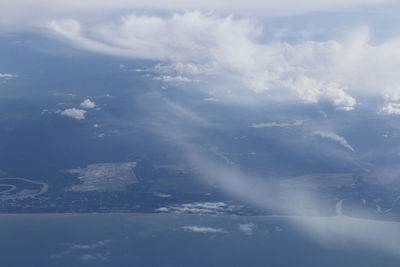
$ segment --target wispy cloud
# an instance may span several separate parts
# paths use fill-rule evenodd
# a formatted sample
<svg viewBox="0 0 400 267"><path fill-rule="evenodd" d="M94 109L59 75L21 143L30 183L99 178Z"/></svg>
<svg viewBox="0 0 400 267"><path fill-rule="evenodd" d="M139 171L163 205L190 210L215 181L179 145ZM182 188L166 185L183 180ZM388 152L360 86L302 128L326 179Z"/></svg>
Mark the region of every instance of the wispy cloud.
<svg viewBox="0 0 400 267"><path fill-rule="evenodd" d="M80 260L85 261L104 261L108 259L111 255L111 252L107 252L103 253L99 252L97 253L87 253L80 256Z"/></svg>
<svg viewBox="0 0 400 267"><path fill-rule="evenodd" d="M190 226L184 226L181 228L188 232L205 233L219 233L224 232L224 230L219 228L208 227Z"/></svg>
<svg viewBox="0 0 400 267"><path fill-rule="evenodd" d="M275 122L263 123L265 122L259 123L254 123L249 126L249 127L254 128L261 128L278 127L284 127L301 126L303 123L303 121L296 121L292 123L283 123Z"/></svg>
<svg viewBox="0 0 400 267"><path fill-rule="evenodd" d="M181 75L174 76L166 75L162 75L160 76L155 76L151 79L155 80L159 80L167 83L172 82L196 82L199 80L193 80L187 77L185 77Z"/></svg>
<svg viewBox="0 0 400 267"><path fill-rule="evenodd" d="M350 150L350 151L354 151L354 149L347 141L344 137L340 136L335 133L331 132L319 131L315 131L314 134L315 135L320 137L323 138L331 139L332 140L339 143L340 144L344 147Z"/></svg>
<svg viewBox="0 0 400 267"><path fill-rule="evenodd" d="M11 79L15 77L16 77L16 75L7 73L0 73L0 79L10 80Z"/></svg>
<svg viewBox="0 0 400 267"><path fill-rule="evenodd" d="M90 244L74 244L70 247L73 249L84 250L91 250L102 247L106 246L111 243L111 240L103 240Z"/></svg>
<svg viewBox="0 0 400 267"><path fill-rule="evenodd" d="M240 207L235 206L227 204L223 202L197 202L193 203L187 203L179 205L173 205L156 209L157 212L179 213L202 214L226 214L230 212L235 211L240 209Z"/></svg>

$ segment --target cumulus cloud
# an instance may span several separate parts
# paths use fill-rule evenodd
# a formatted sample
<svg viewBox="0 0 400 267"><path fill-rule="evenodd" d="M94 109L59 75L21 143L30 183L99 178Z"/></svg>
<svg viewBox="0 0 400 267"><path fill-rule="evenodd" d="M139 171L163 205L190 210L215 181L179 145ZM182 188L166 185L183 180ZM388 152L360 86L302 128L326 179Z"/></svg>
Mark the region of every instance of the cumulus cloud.
<svg viewBox="0 0 400 267"><path fill-rule="evenodd" d="M95 108L96 106L95 102L94 102L89 99L87 99L83 101L80 105L80 107L88 109Z"/></svg>
<svg viewBox="0 0 400 267"><path fill-rule="evenodd" d="M60 113L63 116L65 116L79 120L81 120L85 119L85 115L86 111L81 109L71 108L70 109L66 109Z"/></svg>
<svg viewBox="0 0 400 267"><path fill-rule="evenodd" d="M400 103L396 103L390 102L388 103L387 103L382 107L381 108L381 112L385 114L394 114L399 115L400 113Z"/></svg>
<svg viewBox="0 0 400 267"><path fill-rule="evenodd" d="M224 230L219 228L206 227L192 226L184 226L181 228L185 230L185 231L201 233L217 233L224 232Z"/></svg>
<svg viewBox="0 0 400 267"><path fill-rule="evenodd" d="M386 88L383 92L382 94L385 101L385 104L380 108L380 112L384 114L394 114L399 115L400 113L400 86L395 86L397 87Z"/></svg>
<svg viewBox="0 0 400 267"><path fill-rule="evenodd" d="M351 151L354 151L354 148L348 143L346 139L341 136L337 135L336 133L330 132L319 131L315 131L314 134L314 135L324 138L330 139L337 142L343 146Z"/></svg>
<svg viewBox="0 0 400 267"><path fill-rule="evenodd" d="M328 82L328 83L315 80L305 76L298 76L294 82L290 80L286 82L293 90L297 92L299 96L304 102L309 103L317 103L321 100L327 100L331 102L337 109L346 111L353 110L356 104L356 100L351 96L345 92L343 88L339 84L332 82Z"/></svg>

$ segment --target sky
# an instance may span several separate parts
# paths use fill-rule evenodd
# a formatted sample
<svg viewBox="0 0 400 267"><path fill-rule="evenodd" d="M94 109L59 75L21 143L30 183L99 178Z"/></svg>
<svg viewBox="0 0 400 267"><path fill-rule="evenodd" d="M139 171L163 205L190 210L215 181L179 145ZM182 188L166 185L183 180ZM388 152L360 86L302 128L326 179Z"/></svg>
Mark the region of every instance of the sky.
<svg viewBox="0 0 400 267"><path fill-rule="evenodd" d="M102 15L116 11L122 11L139 9L140 10L161 10L172 11L195 10L202 10L207 12L211 10L224 13L229 13L265 16L283 16L304 14L308 12L333 11L347 11L352 8L369 6L373 6L389 3L397 3L397 0L331 0L320 1L316 0L309 0L297 1L291 0L275 1L269 0L265 1L257 0L242 1L236 0L227 0L211 1L212 0L196 1L172 0L167 2L159 0L147 0L149 1L135 0L131 1L127 0L106 1L104 0L69 1L65 0L52 1L48 0L17 0L13 1L3 1L0 3L1 9L0 13L1 17L0 22L4 24L20 24L45 23L47 19L58 17L65 18L71 16L91 16Z"/></svg>

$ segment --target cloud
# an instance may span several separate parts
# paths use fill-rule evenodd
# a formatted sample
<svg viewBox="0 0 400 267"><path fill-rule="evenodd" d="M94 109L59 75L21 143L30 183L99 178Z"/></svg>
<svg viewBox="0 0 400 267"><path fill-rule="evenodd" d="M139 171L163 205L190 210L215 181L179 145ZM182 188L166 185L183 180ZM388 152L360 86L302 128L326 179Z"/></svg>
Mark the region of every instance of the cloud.
<svg viewBox="0 0 400 267"><path fill-rule="evenodd" d="M370 220L350 217L342 215L344 216L326 217L304 217L300 216L296 218L291 218L292 222L305 232L305 236L318 243L326 247L327 245L348 244L350 243L353 246L370 248L397 256L399 255L399 242L400 232L399 223L395 222L378 220Z"/></svg>
<svg viewBox="0 0 400 267"><path fill-rule="evenodd" d="M184 226L181 228L185 230L185 231L201 233L219 233L224 232L224 230L219 228L206 227L192 226Z"/></svg>
<svg viewBox="0 0 400 267"><path fill-rule="evenodd" d="M108 259L111 255L111 252L100 253L100 252L98 253L94 253L90 254L88 253L81 255L80 260L85 261L104 261Z"/></svg>
<svg viewBox="0 0 400 267"><path fill-rule="evenodd" d="M112 241L110 240L101 240L103 241L98 241L92 244L75 244L71 246L72 249L85 250L91 250L106 246Z"/></svg>
<svg viewBox="0 0 400 267"><path fill-rule="evenodd" d="M276 122L264 123L254 123L249 126L249 127L254 128L261 128L278 127L289 127L296 126L300 126L304 123L301 121L296 121L292 123L280 123Z"/></svg>
<svg viewBox="0 0 400 267"><path fill-rule="evenodd" d="M63 116L65 116L73 118L78 120L82 120L85 119L85 115L86 111L81 109L71 108L70 109L66 109L60 113Z"/></svg>
<svg viewBox="0 0 400 267"><path fill-rule="evenodd" d="M193 203L187 203L179 205L173 205L166 207L162 207L155 210L161 212L175 213L179 213L202 214L227 214L232 211L240 209L240 207L232 206L234 205L229 205L223 202L197 202Z"/></svg>
<svg viewBox="0 0 400 267"><path fill-rule="evenodd" d="M167 83L172 82L194 82L197 80L193 80L187 77L184 77L180 75L176 76L164 75L160 75L162 76L156 76L151 79L155 80L159 80Z"/></svg>
<svg viewBox="0 0 400 267"><path fill-rule="evenodd" d="M58 114L62 112L62 110L58 109L43 109L41 112L42 115L54 114Z"/></svg>
<svg viewBox="0 0 400 267"><path fill-rule="evenodd" d="M93 108L97 107L96 106L95 102L94 102L89 99L84 100L80 105L83 108L89 109Z"/></svg>
<svg viewBox="0 0 400 267"><path fill-rule="evenodd" d="M247 223L245 224L239 224L239 229L247 235L252 235L253 233L253 228L256 226L252 223Z"/></svg>
<svg viewBox="0 0 400 267"><path fill-rule="evenodd" d="M206 181L223 190L236 198L246 202L255 207L271 212L280 214L284 213L295 214L318 214L321 210L320 203L316 201L317 197L309 190L296 189L285 187L280 184L274 179L269 179L272 177L260 177L248 174L243 172L233 165L219 163L212 159L207 155L199 151L198 148L192 145L180 144L184 150L187 158L197 169L199 173Z"/></svg>
<svg viewBox="0 0 400 267"><path fill-rule="evenodd" d="M397 87L387 88L385 89L382 94L385 101L385 104L380 108L380 112L384 114L394 114L399 115L400 113L400 86L395 86Z"/></svg>
<svg viewBox="0 0 400 267"><path fill-rule="evenodd" d="M322 138L325 138L333 140L337 142L343 146L344 147L352 151L354 151L354 148L348 143L346 139L332 132L316 131L313 134Z"/></svg>
<svg viewBox="0 0 400 267"><path fill-rule="evenodd" d="M283 42L261 43L257 40L262 37L263 29L261 24L253 20L245 18L237 18L193 11L194 12L174 13L171 17L127 15L118 20L91 26L82 25L79 21L71 19L63 20L53 20L49 25L49 29L78 47L92 51L116 56L157 60L171 63L157 64L154 70L163 74L152 78L168 82L187 82L195 80L182 74L218 76L223 77L233 82L238 79L250 91L261 93L268 91L292 91L301 100L306 103L317 103L321 101L328 101L337 109L352 110L356 104L355 98L350 96L346 88L349 81L343 74L343 68L355 69L360 62L356 61L347 63L348 53L353 49L350 45L336 41L308 41L298 44L291 44ZM370 50L382 50L382 48L375 48L363 43L359 50L363 51L365 45Z"/></svg>
<svg viewBox="0 0 400 267"><path fill-rule="evenodd" d="M155 194L153 195L161 198L171 198L171 196L172 195L163 193L157 192L152 193Z"/></svg>
<svg viewBox="0 0 400 267"><path fill-rule="evenodd" d="M323 82L315 80L305 76L299 75L301 76L296 77L294 81L290 80L286 82L293 90L297 92L299 96L304 102L309 103L317 103L321 100L327 100L331 102L333 106L340 110L347 110L345 111L353 110L356 104L356 100L352 96L348 95L340 85L336 83L332 82Z"/></svg>
<svg viewBox="0 0 400 267"><path fill-rule="evenodd" d="M13 74L4 73L0 73L0 79L3 78L1 79L9 80L17 76Z"/></svg>
<svg viewBox="0 0 400 267"><path fill-rule="evenodd" d="M400 115L400 103L396 103L391 102L387 103L382 107L381 108L381 112L385 114L393 114Z"/></svg>

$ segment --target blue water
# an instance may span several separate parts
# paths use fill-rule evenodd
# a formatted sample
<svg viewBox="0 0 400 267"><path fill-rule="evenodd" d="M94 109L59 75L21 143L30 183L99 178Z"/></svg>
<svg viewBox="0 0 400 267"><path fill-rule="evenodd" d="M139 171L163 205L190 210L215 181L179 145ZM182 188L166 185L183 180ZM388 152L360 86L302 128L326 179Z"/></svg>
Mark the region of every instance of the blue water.
<svg viewBox="0 0 400 267"><path fill-rule="evenodd" d="M351 242L332 245L322 245L308 237L285 217L256 217L208 216L156 214L144 215L122 214L74 214L26 215L0 215L0 267L25 266L177 266L398 266L400 257L381 251L358 246ZM190 230L194 226L207 232L194 232ZM239 228L248 226L247 232Z"/></svg>

